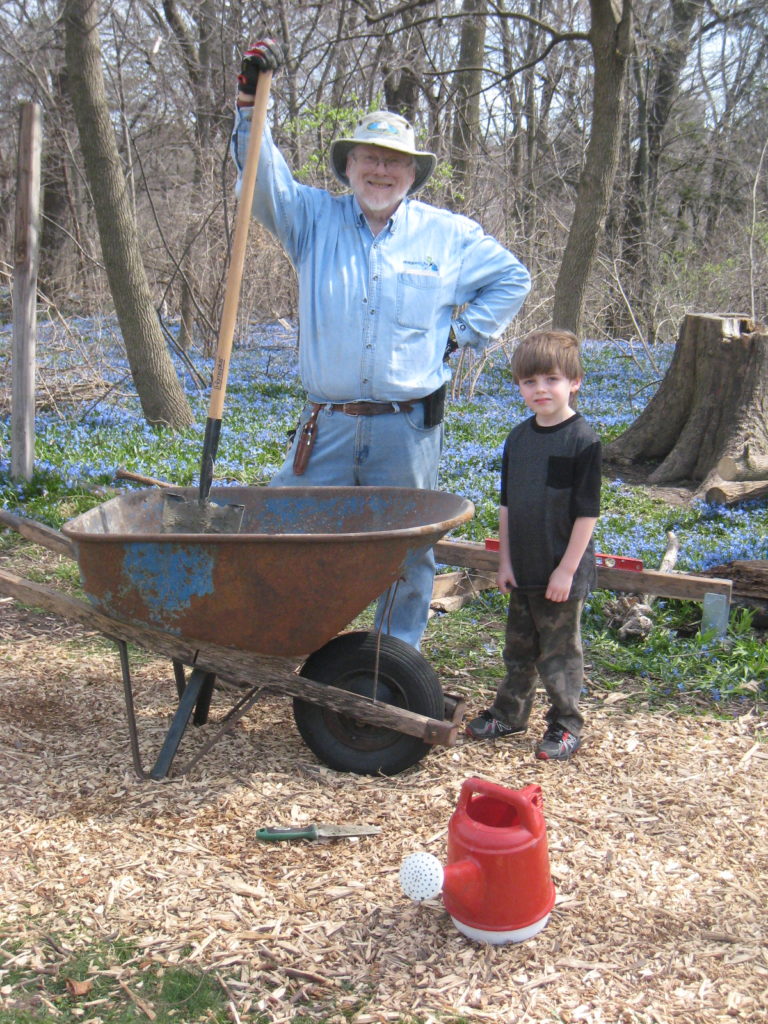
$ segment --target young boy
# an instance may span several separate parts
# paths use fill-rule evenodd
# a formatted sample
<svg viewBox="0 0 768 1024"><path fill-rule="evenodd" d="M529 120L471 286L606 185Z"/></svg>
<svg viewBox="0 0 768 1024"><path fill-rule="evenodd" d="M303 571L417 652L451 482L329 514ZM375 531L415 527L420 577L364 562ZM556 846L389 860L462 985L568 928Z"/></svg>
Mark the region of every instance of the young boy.
<svg viewBox="0 0 768 1024"><path fill-rule="evenodd" d="M525 732L539 679L543 682L550 704L546 732L536 747L536 757L547 760L567 760L579 749L583 718L578 707L584 677L580 622L583 602L597 579L592 535L599 513L601 474L601 445L596 433L570 404L580 387L583 374L577 337L566 330L534 331L520 342L512 358L512 374L527 407L534 414L512 430L505 441L500 491L498 588L510 596L503 658L507 675L499 686L493 706L467 725L466 734L475 739L492 739Z"/></svg>

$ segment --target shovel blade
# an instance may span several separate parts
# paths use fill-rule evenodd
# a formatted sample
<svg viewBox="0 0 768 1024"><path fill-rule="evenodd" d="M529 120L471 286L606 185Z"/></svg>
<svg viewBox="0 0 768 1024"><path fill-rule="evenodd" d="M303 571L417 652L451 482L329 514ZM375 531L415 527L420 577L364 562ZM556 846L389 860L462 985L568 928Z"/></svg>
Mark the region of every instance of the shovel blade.
<svg viewBox="0 0 768 1024"><path fill-rule="evenodd" d="M198 534L238 534L241 529L245 505L240 504L216 502L209 499L203 500L189 500L178 494L171 492L163 492L162 525L163 533Z"/></svg>

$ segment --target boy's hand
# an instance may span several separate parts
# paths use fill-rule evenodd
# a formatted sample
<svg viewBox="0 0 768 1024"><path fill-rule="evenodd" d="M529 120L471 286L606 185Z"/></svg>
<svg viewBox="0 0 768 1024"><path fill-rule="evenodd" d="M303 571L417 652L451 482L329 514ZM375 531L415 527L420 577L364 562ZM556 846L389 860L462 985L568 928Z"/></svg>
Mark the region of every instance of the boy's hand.
<svg viewBox="0 0 768 1024"><path fill-rule="evenodd" d="M497 586L501 593L509 593L512 589L516 589L517 586L513 570L511 566L500 566L497 572L496 577Z"/></svg>
<svg viewBox="0 0 768 1024"><path fill-rule="evenodd" d="M573 574L568 571L559 565L550 576L545 596L549 600L556 602L563 602L569 599L573 578Z"/></svg>

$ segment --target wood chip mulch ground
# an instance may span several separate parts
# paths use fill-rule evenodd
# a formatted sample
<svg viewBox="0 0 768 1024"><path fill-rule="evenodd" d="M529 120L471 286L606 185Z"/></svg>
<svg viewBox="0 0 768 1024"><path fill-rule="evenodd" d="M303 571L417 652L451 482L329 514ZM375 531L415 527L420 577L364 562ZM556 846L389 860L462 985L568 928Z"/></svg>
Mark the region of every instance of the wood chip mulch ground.
<svg viewBox="0 0 768 1024"><path fill-rule="evenodd" d="M132 773L117 657L76 627L23 611L7 601L0 604L0 877L3 948L34 964L49 935L73 948L123 938L136 943L150 961L181 962L216 973L233 998L233 1019L287 1022L296 1019L357 1024L394 1021L586 1022L590 1024L711 1024L768 1019L768 755L764 722L755 710L731 721L623 711L621 695L587 701L588 743L570 764L547 764L532 760L532 737L434 750L419 765L394 779L340 775L319 764L297 736L288 699L266 695L189 776L159 783L141 782ZM517 789L534 781L543 787L556 904L547 928L526 943L497 947L472 943L456 930L438 900L414 905L401 892L397 875L404 856L419 849L445 859L446 829L463 780L474 774ZM146 658L134 667L143 755L151 765L174 709L175 689L169 664ZM366 839L266 844L254 839L259 826L314 822L378 824L382 833ZM182 752L202 744L206 729L185 736ZM215 694L213 720L227 708L226 694ZM11 997L0 972L0 1006Z"/></svg>

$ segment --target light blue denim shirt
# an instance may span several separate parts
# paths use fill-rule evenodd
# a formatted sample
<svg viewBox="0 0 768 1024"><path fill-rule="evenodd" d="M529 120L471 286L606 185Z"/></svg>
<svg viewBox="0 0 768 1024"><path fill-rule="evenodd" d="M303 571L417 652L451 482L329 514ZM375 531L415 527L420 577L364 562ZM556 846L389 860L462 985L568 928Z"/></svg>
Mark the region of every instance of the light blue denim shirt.
<svg viewBox="0 0 768 1024"><path fill-rule="evenodd" d="M492 339L498 337L517 313L531 287L528 269L475 222L463 216L406 197L381 233L374 237L353 194L336 195L295 181L267 126L263 137L252 215L281 241L297 273L299 284L299 371L309 399L316 402L400 401L428 396L450 377L450 368L443 358L451 325L459 343L480 350ZM250 129L250 109L239 110L232 141L233 158L241 172Z"/></svg>

